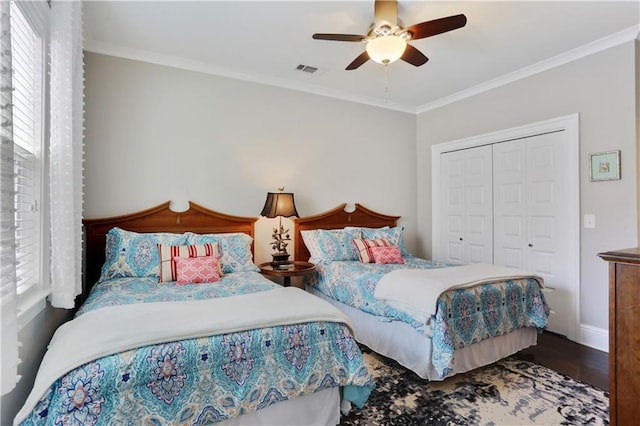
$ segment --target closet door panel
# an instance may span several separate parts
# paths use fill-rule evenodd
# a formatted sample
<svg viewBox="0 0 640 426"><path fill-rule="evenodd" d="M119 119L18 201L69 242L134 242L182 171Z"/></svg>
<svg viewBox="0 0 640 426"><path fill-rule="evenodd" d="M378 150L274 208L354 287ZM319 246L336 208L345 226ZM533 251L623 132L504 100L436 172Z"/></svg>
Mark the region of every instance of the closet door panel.
<svg viewBox="0 0 640 426"><path fill-rule="evenodd" d="M464 201L465 197L464 176L464 153L460 151L442 154L441 165L441 189L442 199L441 203L443 223L442 234L441 240L443 257L442 261L453 263L464 263L464 254L463 245L464 241L465 211Z"/></svg>
<svg viewBox="0 0 640 426"><path fill-rule="evenodd" d="M445 153L441 157L441 177L442 211L443 225L441 243L444 256L441 260L453 263L473 263L480 262L493 263L492 176L492 151L491 146L482 146L475 148Z"/></svg>
<svg viewBox="0 0 640 426"><path fill-rule="evenodd" d="M467 230L466 234L467 244L467 250L468 256L467 263L487 263L487 259L492 256L491 249L486 242L486 236L489 231L487 228L486 214L469 214L467 218Z"/></svg>
<svg viewBox="0 0 640 426"><path fill-rule="evenodd" d="M570 194L565 193L563 161L567 159L565 146L562 142L563 132L555 132L494 145L494 205L495 221L494 260L496 264L521 268L542 275L549 291L545 293L551 312L548 330L564 335L572 335L573 331L567 329L568 325L574 323L573 293L570 281L571 272L562 255L567 252L567 235Z"/></svg>
<svg viewBox="0 0 640 426"><path fill-rule="evenodd" d="M494 168L493 172L494 180L494 263L500 265L526 269L527 263L526 242L527 227L525 194L526 174L525 152L520 144L516 141L494 144Z"/></svg>
<svg viewBox="0 0 640 426"><path fill-rule="evenodd" d="M528 191L527 204L529 233L527 242L530 246L531 258L528 268L552 279L559 266L553 259L558 254L558 248L562 246L558 233L559 229L562 225L562 214L559 214L558 206L562 206L564 200L558 199L558 187L562 185L562 165L558 162L562 157L562 142L557 140L557 134L547 134L524 140L528 149L527 166L528 178Z"/></svg>
<svg viewBox="0 0 640 426"><path fill-rule="evenodd" d="M445 260L443 261L454 263L464 263L463 248L463 238L462 240L464 219L463 214L456 214L452 213L447 216L445 220L445 230L446 240L444 240L445 248L444 246Z"/></svg>
<svg viewBox="0 0 640 426"><path fill-rule="evenodd" d="M531 230L529 237L530 251L530 259L529 269L541 275L544 279L549 291L545 293L551 312L548 329L563 335L572 335L576 332L568 327L575 323L574 314L576 309L571 271L566 262L563 253L567 253L569 237L567 233L570 223L568 212L570 208L568 201L572 195L565 191L565 164L568 159L563 142L564 132L557 132L537 136L532 140L526 139L528 150L529 196L528 195L529 226Z"/></svg>
<svg viewBox="0 0 640 426"><path fill-rule="evenodd" d="M467 194L465 206L466 218L466 226L465 239L467 243L466 249L467 253L466 263L493 263L493 234L492 203L492 146L486 146L465 150L465 179Z"/></svg>

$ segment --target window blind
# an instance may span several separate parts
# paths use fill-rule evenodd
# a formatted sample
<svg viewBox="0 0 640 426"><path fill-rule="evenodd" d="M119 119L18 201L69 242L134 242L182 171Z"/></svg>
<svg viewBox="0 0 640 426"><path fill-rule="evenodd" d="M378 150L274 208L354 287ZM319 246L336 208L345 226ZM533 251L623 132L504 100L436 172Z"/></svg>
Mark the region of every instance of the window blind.
<svg viewBox="0 0 640 426"><path fill-rule="evenodd" d="M0 350L0 395L4 395L12 390L19 378L17 373L18 353L16 306L15 226L14 167L14 150L12 116L12 91L11 48L9 3L0 1Z"/></svg>
<svg viewBox="0 0 640 426"><path fill-rule="evenodd" d="M11 14L11 28L13 83L13 126L14 148L15 197L16 290L18 295L39 284L40 276L40 225L38 208L40 195L40 172L42 99L41 93L42 43L18 7L12 1Z"/></svg>

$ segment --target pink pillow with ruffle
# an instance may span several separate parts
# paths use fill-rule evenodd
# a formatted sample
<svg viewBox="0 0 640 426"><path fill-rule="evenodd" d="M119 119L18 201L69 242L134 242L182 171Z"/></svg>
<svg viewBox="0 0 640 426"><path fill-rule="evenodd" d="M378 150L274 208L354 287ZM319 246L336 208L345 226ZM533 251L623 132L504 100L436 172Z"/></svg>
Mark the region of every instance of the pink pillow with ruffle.
<svg viewBox="0 0 640 426"><path fill-rule="evenodd" d="M175 257L174 259L176 266L176 280L178 285L204 283L210 283L219 281L221 276L219 264L220 260L220 256L203 256L194 258L182 257Z"/></svg>

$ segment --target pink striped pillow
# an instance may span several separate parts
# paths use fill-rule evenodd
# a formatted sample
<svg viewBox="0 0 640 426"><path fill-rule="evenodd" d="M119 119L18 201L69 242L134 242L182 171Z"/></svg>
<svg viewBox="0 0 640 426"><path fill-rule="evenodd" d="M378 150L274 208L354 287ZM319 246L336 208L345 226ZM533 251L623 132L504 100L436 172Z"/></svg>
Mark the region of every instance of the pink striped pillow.
<svg viewBox="0 0 640 426"><path fill-rule="evenodd" d="M403 264L405 263L401 255L400 248L397 246L384 246L382 247L371 247L371 252L373 256L374 262L377 264Z"/></svg>
<svg viewBox="0 0 640 426"><path fill-rule="evenodd" d="M204 243L206 244L190 245L183 245L177 246L158 244L160 265L159 282L177 281L175 258L195 258L205 256L219 256L218 243Z"/></svg>
<svg viewBox="0 0 640 426"><path fill-rule="evenodd" d="M219 267L220 257L216 255L217 256L206 256L190 258L176 257L175 259L177 279L176 280L178 285L202 283L210 283L219 281L220 277L220 269Z"/></svg>
<svg viewBox="0 0 640 426"><path fill-rule="evenodd" d="M361 262L364 263L373 263L374 261L371 251L371 248L375 247L390 246L389 242L385 239L354 239L353 242Z"/></svg>

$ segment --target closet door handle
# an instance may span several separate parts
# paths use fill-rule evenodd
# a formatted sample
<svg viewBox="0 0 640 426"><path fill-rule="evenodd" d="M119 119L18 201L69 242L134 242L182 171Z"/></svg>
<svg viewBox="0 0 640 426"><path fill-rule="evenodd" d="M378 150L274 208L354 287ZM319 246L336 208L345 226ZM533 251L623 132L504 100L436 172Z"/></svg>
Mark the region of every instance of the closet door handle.
<svg viewBox="0 0 640 426"><path fill-rule="evenodd" d="M463 238L461 237L458 238L460 239L458 240L463 241Z"/></svg>
<svg viewBox="0 0 640 426"><path fill-rule="evenodd" d="M528 247L533 247L533 245L534 244L530 243L529 242Z"/></svg>

